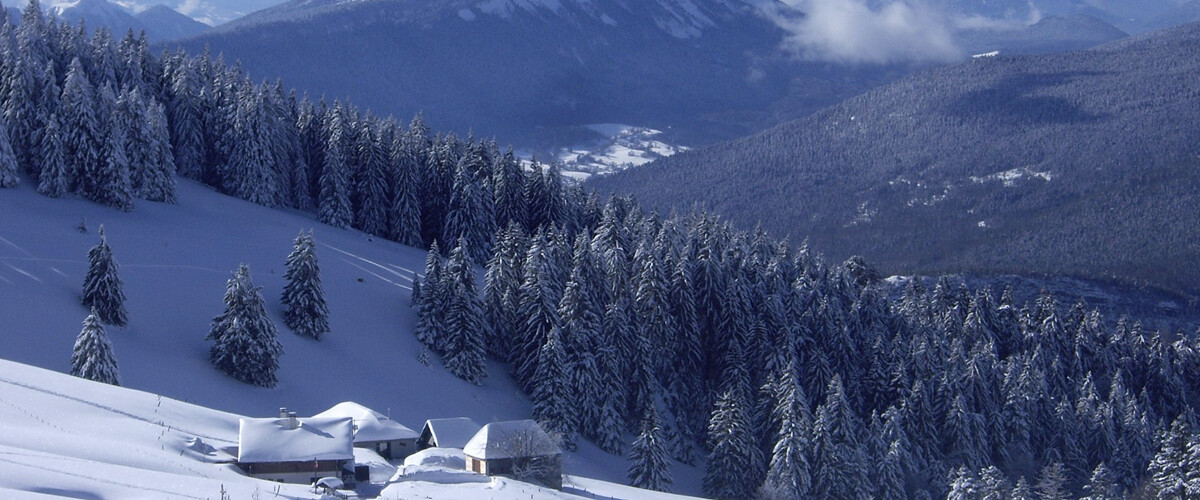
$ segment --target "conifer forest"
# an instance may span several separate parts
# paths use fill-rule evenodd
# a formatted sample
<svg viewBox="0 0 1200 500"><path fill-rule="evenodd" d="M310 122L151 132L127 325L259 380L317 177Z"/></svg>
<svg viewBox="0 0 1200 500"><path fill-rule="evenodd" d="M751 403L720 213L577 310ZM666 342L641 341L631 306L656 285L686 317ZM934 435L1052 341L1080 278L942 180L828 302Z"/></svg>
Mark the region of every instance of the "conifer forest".
<svg viewBox="0 0 1200 500"><path fill-rule="evenodd" d="M176 201L176 175L255 204L306 211L323 223L431 250L409 305L417 311L416 335L428 351L422 358L476 384L490 376L485 359L501 360L533 404L533 417L571 449L584 439L630 460L630 479L642 488L670 489L667 460L703 465L705 492L714 498L1183 498L1200 494L1200 331L1149 331L1133 319L1107 317L1083 304L1062 303L1049 292L1027 301L1004 289L970 288L953 279L885 278L860 258L828 263L816 250L733 225L703 211L667 215L643 209L632 198L597 196L564 179L556 164L525 163L493 141L430 131L419 114L406 125L342 101L311 100L275 82L255 82L237 66L210 54L152 53L144 37L62 24L32 1L20 20L4 18L0 31L0 182L7 187L29 178L46 197L77 196L120 210L134 210L139 203ZM320 291L288 288L302 305L289 312L290 327L318 340L328 329ZM249 384L274 385L274 360L268 356L253 366L224 366L241 358L213 350L213 362ZM80 336L80 344L108 345L100 322L121 324L123 312L97 306ZM227 290L249 311L263 306L244 267ZM300 235L294 257L296 275L316 277L311 235ZM214 320L211 339L240 328L272 330L274 325L246 325L233 307ZM266 342L257 352L276 353L279 343Z"/></svg>

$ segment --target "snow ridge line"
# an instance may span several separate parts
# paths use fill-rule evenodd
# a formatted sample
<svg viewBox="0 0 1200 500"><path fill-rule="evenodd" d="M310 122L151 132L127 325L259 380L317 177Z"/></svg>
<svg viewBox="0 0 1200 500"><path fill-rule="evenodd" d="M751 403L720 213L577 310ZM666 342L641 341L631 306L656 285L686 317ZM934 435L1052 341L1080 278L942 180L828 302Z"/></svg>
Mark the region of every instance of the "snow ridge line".
<svg viewBox="0 0 1200 500"><path fill-rule="evenodd" d="M0 377L0 383L4 383L18 387L62 398L87 405L132 419L150 424L177 430L186 434L216 441L230 443L227 439L222 438L189 431L184 428L166 425L163 421L150 419L108 406L103 405L81 398L61 393L2 377Z"/></svg>

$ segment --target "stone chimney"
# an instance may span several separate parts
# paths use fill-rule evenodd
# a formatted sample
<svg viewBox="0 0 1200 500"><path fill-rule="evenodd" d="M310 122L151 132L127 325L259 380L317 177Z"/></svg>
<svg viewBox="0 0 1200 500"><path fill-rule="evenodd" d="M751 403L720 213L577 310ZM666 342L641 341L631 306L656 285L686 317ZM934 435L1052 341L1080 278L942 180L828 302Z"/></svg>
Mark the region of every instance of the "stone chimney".
<svg viewBox="0 0 1200 500"><path fill-rule="evenodd" d="M280 407L279 410L279 418L287 418L288 416L288 412L286 408L287 407Z"/></svg>
<svg viewBox="0 0 1200 500"><path fill-rule="evenodd" d="M296 412L289 412L287 416L289 420L288 424L290 429L294 429L299 428L300 424L298 420Z"/></svg>

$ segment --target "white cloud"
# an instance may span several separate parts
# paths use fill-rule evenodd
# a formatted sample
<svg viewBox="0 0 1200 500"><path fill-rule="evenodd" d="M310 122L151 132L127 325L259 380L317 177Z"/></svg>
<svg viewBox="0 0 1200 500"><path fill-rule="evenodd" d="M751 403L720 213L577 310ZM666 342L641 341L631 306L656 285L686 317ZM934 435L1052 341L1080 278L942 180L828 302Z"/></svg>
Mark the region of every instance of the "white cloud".
<svg viewBox="0 0 1200 500"><path fill-rule="evenodd" d="M950 61L965 56L954 42L955 22L951 17L939 12L921 0L891 0L873 9L863 0L781 0L785 6L769 3L762 5L761 11L789 33L783 44L785 49L802 58L856 64L876 64L917 61Z"/></svg>

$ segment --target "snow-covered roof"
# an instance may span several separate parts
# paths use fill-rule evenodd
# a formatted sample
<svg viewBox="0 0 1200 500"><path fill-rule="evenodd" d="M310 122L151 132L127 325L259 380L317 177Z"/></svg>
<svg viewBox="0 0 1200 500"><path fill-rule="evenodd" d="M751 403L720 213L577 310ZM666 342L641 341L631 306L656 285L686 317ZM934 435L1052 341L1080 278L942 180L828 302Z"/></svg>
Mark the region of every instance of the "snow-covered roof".
<svg viewBox="0 0 1200 500"><path fill-rule="evenodd" d="M558 446L534 420L518 420L486 424L464 447L464 454L479 459L488 460L551 455L560 453Z"/></svg>
<svg viewBox="0 0 1200 500"><path fill-rule="evenodd" d="M347 417L352 418L355 427L354 434L354 442L388 441L414 439L418 438L418 433L380 413L354 402L342 402L325 411L313 416L316 418L338 418Z"/></svg>
<svg viewBox="0 0 1200 500"><path fill-rule="evenodd" d="M321 460L353 460L353 430L351 418L314 418L297 418L299 425L293 428L289 418L240 418L238 460L243 463L286 462Z"/></svg>
<svg viewBox="0 0 1200 500"><path fill-rule="evenodd" d="M470 418L464 417L440 418L427 420L422 431L422 435L430 434L438 448L462 448L478 433L482 426Z"/></svg>

